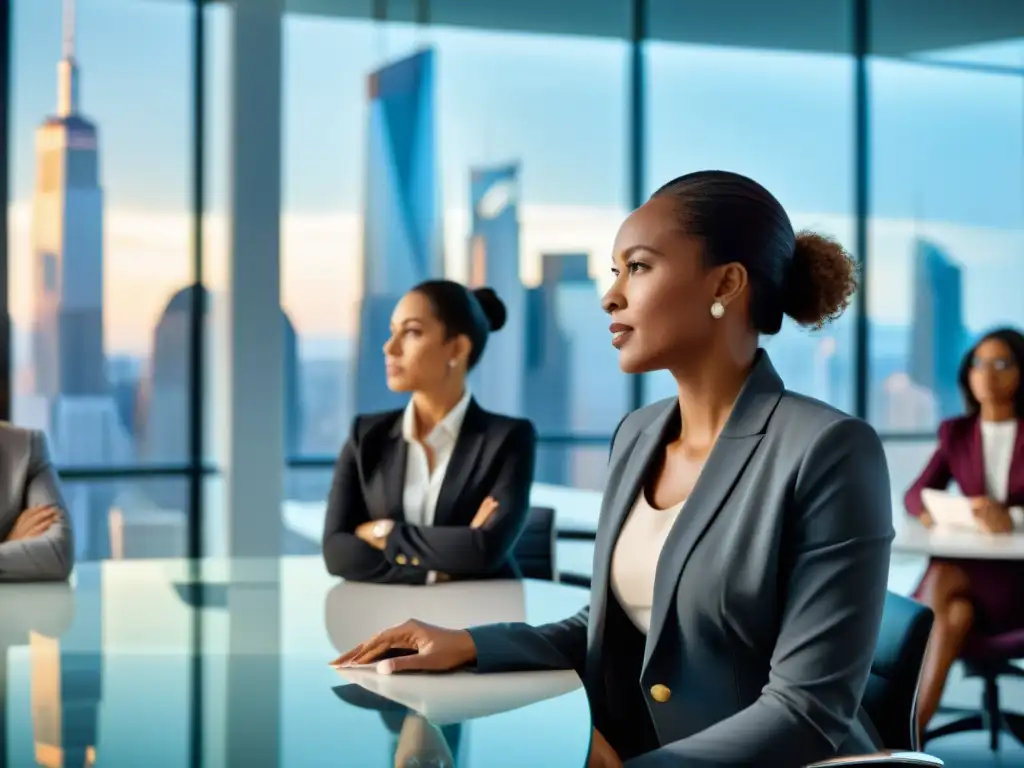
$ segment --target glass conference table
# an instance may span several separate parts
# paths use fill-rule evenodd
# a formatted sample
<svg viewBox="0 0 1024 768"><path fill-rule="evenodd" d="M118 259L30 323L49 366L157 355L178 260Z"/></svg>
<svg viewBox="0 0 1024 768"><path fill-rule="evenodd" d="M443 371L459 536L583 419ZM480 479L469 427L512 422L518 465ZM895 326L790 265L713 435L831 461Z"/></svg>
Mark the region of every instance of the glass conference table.
<svg viewBox="0 0 1024 768"><path fill-rule="evenodd" d="M178 560L129 560L82 564L69 584L0 584L0 768L31 766L172 766L182 768L233 766L476 767L539 765L584 766L592 727L585 693L573 672L380 676L370 670L335 671L327 662L371 633L412 616L449 627L518 619L538 624L568 617L588 601L586 590L551 583L498 581L411 587L343 583L325 574L319 557L293 557L276 560L207 560L192 564Z"/></svg>

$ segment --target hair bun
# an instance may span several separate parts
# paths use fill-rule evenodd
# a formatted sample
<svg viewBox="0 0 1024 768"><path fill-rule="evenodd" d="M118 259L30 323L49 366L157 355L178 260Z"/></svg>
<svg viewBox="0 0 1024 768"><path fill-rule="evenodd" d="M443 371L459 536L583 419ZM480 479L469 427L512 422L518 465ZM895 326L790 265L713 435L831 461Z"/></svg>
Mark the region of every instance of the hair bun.
<svg viewBox="0 0 1024 768"><path fill-rule="evenodd" d="M507 317L507 311L503 302L498 296L494 290L489 287L483 287L472 290L483 311L492 332L500 330L505 324Z"/></svg>
<svg viewBox="0 0 1024 768"><path fill-rule="evenodd" d="M804 230L796 235L794 255L791 264L785 292L783 311L800 325L819 328L839 317L846 308L857 287L857 264L840 243L831 237Z"/></svg>

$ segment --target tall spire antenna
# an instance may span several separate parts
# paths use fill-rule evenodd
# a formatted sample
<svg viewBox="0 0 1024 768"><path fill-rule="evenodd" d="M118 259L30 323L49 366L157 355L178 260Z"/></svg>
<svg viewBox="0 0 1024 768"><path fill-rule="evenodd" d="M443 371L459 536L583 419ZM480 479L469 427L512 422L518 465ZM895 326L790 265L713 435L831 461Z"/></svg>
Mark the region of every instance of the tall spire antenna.
<svg viewBox="0 0 1024 768"><path fill-rule="evenodd" d="M76 31L75 0L63 0L63 19L62 58L69 61L74 59L75 53L75 33Z"/></svg>
<svg viewBox="0 0 1024 768"><path fill-rule="evenodd" d="M76 11L75 0L63 0L62 58L58 64L58 116L67 117L78 113L78 70L75 54Z"/></svg>

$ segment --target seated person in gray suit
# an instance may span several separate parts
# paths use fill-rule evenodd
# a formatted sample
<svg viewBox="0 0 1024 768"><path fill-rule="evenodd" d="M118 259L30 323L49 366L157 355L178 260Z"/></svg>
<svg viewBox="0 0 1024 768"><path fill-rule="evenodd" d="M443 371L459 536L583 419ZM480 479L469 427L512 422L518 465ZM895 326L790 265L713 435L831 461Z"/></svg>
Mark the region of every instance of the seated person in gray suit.
<svg viewBox="0 0 1024 768"><path fill-rule="evenodd" d="M613 254L614 281L603 299L622 370L633 374L666 369L677 382L678 396L626 415L613 438L607 484L596 537L590 606L574 617L550 625L501 624L462 630L441 629L413 621L380 633L333 663L371 663L391 648L415 653L380 661L377 671L438 670L474 665L478 672L574 668L585 684L594 717L589 766L669 767L746 766L796 767L836 756L875 752L882 745L861 704L882 619L892 538L890 483L881 441L870 426L827 405L786 390L758 338L779 332L784 315L815 329L842 312L855 288L855 264L836 242L810 232L797 235L780 203L758 183L736 174L714 171L689 174L668 183L628 217L618 233Z"/></svg>
<svg viewBox="0 0 1024 768"><path fill-rule="evenodd" d="M6 423L0 423L0 572L0 581L38 581L67 579L73 566L73 544L72 533L56 472L50 459L45 436L40 432L18 428Z"/></svg>

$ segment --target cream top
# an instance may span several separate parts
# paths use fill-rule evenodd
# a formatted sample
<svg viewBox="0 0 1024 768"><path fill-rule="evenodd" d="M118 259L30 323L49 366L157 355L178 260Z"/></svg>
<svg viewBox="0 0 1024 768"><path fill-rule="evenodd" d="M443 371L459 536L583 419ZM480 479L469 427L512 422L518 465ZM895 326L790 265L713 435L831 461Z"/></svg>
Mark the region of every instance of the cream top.
<svg viewBox="0 0 1024 768"><path fill-rule="evenodd" d="M685 501L663 510L655 509L648 501L642 488L623 526L614 548L611 565L611 589L627 615L636 627L645 634L649 631L653 599L656 569L661 551Z"/></svg>

